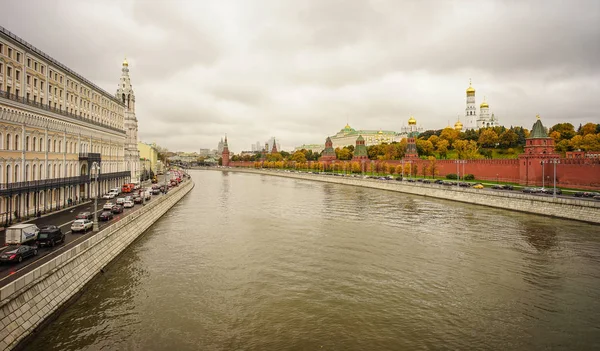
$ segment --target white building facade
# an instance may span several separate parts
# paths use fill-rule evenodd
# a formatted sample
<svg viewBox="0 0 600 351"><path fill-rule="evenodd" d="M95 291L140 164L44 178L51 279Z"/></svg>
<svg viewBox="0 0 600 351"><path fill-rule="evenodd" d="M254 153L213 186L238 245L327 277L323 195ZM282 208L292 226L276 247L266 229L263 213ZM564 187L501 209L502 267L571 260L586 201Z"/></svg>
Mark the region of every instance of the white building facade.
<svg viewBox="0 0 600 351"><path fill-rule="evenodd" d="M499 126L498 120L493 113L490 116L490 110L489 106L484 97L484 101L480 105L479 115L477 112L475 90L472 86L471 80L466 91L466 104L465 115L466 129L474 129L476 130L481 128L494 127Z"/></svg>
<svg viewBox="0 0 600 351"><path fill-rule="evenodd" d="M138 148L138 123L135 112L135 97L129 75L128 61L125 59L122 65L122 72L119 85L116 94L116 98L120 100L124 106L124 129L126 133L126 140L124 148L124 159L126 171L127 170L131 172L131 176L134 181L138 181L140 176L140 154Z"/></svg>

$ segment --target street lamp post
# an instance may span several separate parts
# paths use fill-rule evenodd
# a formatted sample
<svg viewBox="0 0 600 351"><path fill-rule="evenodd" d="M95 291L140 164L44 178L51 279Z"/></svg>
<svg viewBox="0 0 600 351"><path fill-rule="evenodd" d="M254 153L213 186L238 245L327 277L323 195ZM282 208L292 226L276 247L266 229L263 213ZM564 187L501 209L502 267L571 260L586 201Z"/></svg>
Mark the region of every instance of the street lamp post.
<svg viewBox="0 0 600 351"><path fill-rule="evenodd" d="M553 193L553 197L556 198L556 166L559 162L560 163L559 159L552 159L547 162L549 162L553 164L554 176Z"/></svg>
<svg viewBox="0 0 600 351"><path fill-rule="evenodd" d="M94 205L93 227L93 232L98 232L99 230L98 219L98 200L99 192L98 175L100 171L100 166L97 162L93 162L91 168L93 172L94 170L95 180L95 185L96 191Z"/></svg>
<svg viewBox="0 0 600 351"><path fill-rule="evenodd" d="M404 181L404 159L402 159L402 171L401 169L402 173L402 181Z"/></svg>
<svg viewBox="0 0 600 351"><path fill-rule="evenodd" d="M542 171L542 189L544 189L544 188L545 182L544 184L545 179L544 174L544 163L546 163L545 161L541 161Z"/></svg>

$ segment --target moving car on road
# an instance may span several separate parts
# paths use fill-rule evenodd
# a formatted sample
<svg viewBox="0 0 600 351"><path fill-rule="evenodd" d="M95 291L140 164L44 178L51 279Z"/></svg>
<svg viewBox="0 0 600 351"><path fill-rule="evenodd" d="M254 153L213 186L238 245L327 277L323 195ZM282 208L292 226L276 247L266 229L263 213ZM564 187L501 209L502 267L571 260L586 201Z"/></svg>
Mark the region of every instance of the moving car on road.
<svg viewBox="0 0 600 351"><path fill-rule="evenodd" d="M116 204L122 205L125 201L125 198L123 197L118 198L116 200Z"/></svg>
<svg viewBox="0 0 600 351"><path fill-rule="evenodd" d="M135 204L142 204L143 202L143 198L140 196L134 196L133 200Z"/></svg>
<svg viewBox="0 0 600 351"><path fill-rule="evenodd" d="M76 217L76 219L85 219L92 220L93 218L93 214L90 212L80 212Z"/></svg>
<svg viewBox="0 0 600 351"><path fill-rule="evenodd" d="M133 201L126 201L123 206L125 208L133 208L135 204L134 203Z"/></svg>
<svg viewBox="0 0 600 351"><path fill-rule="evenodd" d="M109 211L113 209L111 208L115 206L115 203L109 202L108 202L104 204L102 209L105 210L109 210Z"/></svg>
<svg viewBox="0 0 600 351"><path fill-rule="evenodd" d="M54 247L56 243L65 243L65 235L60 228L54 225L49 225L41 228L38 234L38 238L37 243L39 247L47 246Z"/></svg>
<svg viewBox="0 0 600 351"><path fill-rule="evenodd" d="M102 196L102 199L114 199L112 198L116 197L116 194L115 193L107 193Z"/></svg>
<svg viewBox="0 0 600 351"><path fill-rule="evenodd" d="M477 185L476 183L473 187L473 188L478 189L482 189L484 188L483 184L479 183Z"/></svg>
<svg viewBox="0 0 600 351"><path fill-rule="evenodd" d="M106 221L113 219L114 217L113 213L110 211L104 211L100 214L99 219L99 220Z"/></svg>
<svg viewBox="0 0 600 351"><path fill-rule="evenodd" d="M114 214L123 213L124 209L124 206L119 204L118 204L114 206L113 206L111 210L112 213Z"/></svg>
<svg viewBox="0 0 600 351"><path fill-rule="evenodd" d="M22 262L24 258L31 257L37 255L38 251L37 252L37 247L26 245L11 245L0 254L0 263L5 263Z"/></svg>
<svg viewBox="0 0 600 351"><path fill-rule="evenodd" d="M82 232L80 231L86 232L93 227L93 223L91 220L85 219L78 219L73 222L71 226L71 231L74 232Z"/></svg>

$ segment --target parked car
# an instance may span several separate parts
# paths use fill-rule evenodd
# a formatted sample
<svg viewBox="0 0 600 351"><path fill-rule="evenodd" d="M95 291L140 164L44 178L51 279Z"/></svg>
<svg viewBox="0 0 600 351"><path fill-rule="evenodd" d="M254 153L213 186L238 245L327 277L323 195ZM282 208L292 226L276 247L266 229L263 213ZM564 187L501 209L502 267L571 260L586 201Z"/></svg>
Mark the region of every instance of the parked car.
<svg viewBox="0 0 600 351"><path fill-rule="evenodd" d="M436 184L443 184L444 183L443 180L438 179L433 182Z"/></svg>
<svg viewBox="0 0 600 351"><path fill-rule="evenodd" d="M0 262L5 263L22 262L24 258L35 256L38 252L37 247L26 245L11 245L4 250L0 256Z"/></svg>
<svg viewBox="0 0 600 351"><path fill-rule="evenodd" d="M473 188L478 189L482 189L484 188L483 184L479 183L478 183L474 185L473 184Z"/></svg>
<svg viewBox="0 0 600 351"><path fill-rule="evenodd" d="M143 198L140 196L134 196L133 198L133 202L136 204L142 204L143 202Z"/></svg>
<svg viewBox="0 0 600 351"><path fill-rule="evenodd" d="M125 198L123 197L118 198L116 200L116 204L122 205L125 201Z"/></svg>
<svg viewBox="0 0 600 351"><path fill-rule="evenodd" d="M528 187L522 189L522 192L527 193L537 193L540 191L536 188Z"/></svg>
<svg viewBox="0 0 600 351"><path fill-rule="evenodd" d="M85 232L93 228L93 223L91 220L85 219L78 219L73 222L71 226L71 231L74 232L81 232L81 231Z"/></svg>
<svg viewBox="0 0 600 351"><path fill-rule="evenodd" d="M582 197L584 196L584 192L575 192L573 195L573 196L578 197Z"/></svg>
<svg viewBox="0 0 600 351"><path fill-rule="evenodd" d="M99 220L104 221L112 220L114 217L113 213L110 211L104 211L100 214L99 219Z"/></svg>
<svg viewBox="0 0 600 351"><path fill-rule="evenodd" d="M416 182L415 179L410 178L408 179L407 180L407 181L412 183Z"/></svg>
<svg viewBox="0 0 600 351"><path fill-rule="evenodd" d="M124 209L124 206L119 204L113 206L111 210L112 213L115 214L119 213L123 213Z"/></svg>
<svg viewBox="0 0 600 351"><path fill-rule="evenodd" d="M104 204L102 209L105 210L110 210L108 211L112 210L112 208L115 204L116 203L108 202Z"/></svg>
<svg viewBox="0 0 600 351"><path fill-rule="evenodd" d="M584 192L583 197L592 198L596 197L594 196L599 196L600 194L600 193L596 192Z"/></svg>
<svg viewBox="0 0 600 351"><path fill-rule="evenodd" d="M553 195L554 193L554 188L544 188L541 192L545 194ZM561 189L559 188L556 189L556 194L559 195L563 194L562 193Z"/></svg>
<svg viewBox="0 0 600 351"><path fill-rule="evenodd" d="M65 235L60 228L54 225L49 225L41 228L38 234L37 245L40 247L47 246L54 247L56 243L65 243Z"/></svg>
<svg viewBox="0 0 600 351"><path fill-rule="evenodd" d="M461 187L470 187L470 184L466 182L460 182L459 185Z"/></svg>
<svg viewBox="0 0 600 351"><path fill-rule="evenodd" d="M424 179L423 182L425 184L431 184L432 182L432 181L428 179Z"/></svg>
<svg viewBox="0 0 600 351"><path fill-rule="evenodd" d="M597 195L592 198L595 200L600 200L600 195Z"/></svg>
<svg viewBox="0 0 600 351"><path fill-rule="evenodd" d="M125 208L130 208L134 207L134 202L132 201L126 201L123 206Z"/></svg>
<svg viewBox="0 0 600 351"><path fill-rule="evenodd" d="M514 190L513 186L512 185L504 184L506 185L502 185L502 189L505 190Z"/></svg>
<svg viewBox="0 0 600 351"><path fill-rule="evenodd" d="M502 190L504 189L502 185L495 184L494 186L493 184L491 188L497 190Z"/></svg>
<svg viewBox="0 0 600 351"><path fill-rule="evenodd" d="M90 212L80 212L76 217L76 219L85 219L92 220L93 218L93 214Z"/></svg>

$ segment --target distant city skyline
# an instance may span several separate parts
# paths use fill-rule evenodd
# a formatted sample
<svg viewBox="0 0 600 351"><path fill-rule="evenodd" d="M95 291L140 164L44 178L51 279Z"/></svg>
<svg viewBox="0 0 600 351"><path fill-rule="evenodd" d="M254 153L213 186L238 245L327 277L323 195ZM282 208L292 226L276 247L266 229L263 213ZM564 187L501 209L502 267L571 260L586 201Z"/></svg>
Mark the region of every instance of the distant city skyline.
<svg viewBox="0 0 600 351"><path fill-rule="evenodd" d="M399 2L394 0L345 2L314 0L281 3L266 0L249 2L193 1L149 2L133 0L113 1L91 0L76 2L6 2L3 6L3 26L108 91L115 91L114 72L126 56L135 79L136 115L139 122L139 139L153 141L169 150L194 151L200 148L215 148L214 143L227 133L232 152L238 152L273 135L281 138L281 147L288 151L301 144L321 143L348 123L356 129L399 130L412 114L425 129L441 129L465 114L465 92L470 80L477 91L477 107L485 97L501 125L531 127L526 123L539 113L547 127L565 121L576 125L600 121L600 84L600 1L455 1Z"/></svg>

